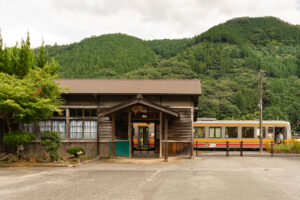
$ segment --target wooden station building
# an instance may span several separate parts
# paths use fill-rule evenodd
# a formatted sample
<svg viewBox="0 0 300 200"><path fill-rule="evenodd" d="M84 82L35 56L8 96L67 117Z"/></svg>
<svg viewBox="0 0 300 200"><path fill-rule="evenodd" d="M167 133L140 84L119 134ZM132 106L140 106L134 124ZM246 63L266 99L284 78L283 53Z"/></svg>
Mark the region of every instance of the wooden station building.
<svg viewBox="0 0 300 200"><path fill-rule="evenodd" d="M58 82L61 87L68 88L62 95L65 104L61 107L64 110L63 115L54 114L51 118L34 124L25 124L22 130L36 133L39 138L41 132L48 130L54 130L60 132L62 143L60 150L61 155L67 155L66 150L67 148L76 146L83 147L88 155L103 157L125 156L134 157L136 149L134 147L134 132L133 123L139 123L150 124L153 126L152 141L151 151L158 157L167 159L168 155L187 155L192 156L193 140L193 132L192 123L196 121L198 108L198 98L201 94L200 80L108 80L86 79L59 79ZM37 151L42 151L38 139L28 149L29 153L33 153ZM145 138L143 133L138 133L140 138Z"/></svg>

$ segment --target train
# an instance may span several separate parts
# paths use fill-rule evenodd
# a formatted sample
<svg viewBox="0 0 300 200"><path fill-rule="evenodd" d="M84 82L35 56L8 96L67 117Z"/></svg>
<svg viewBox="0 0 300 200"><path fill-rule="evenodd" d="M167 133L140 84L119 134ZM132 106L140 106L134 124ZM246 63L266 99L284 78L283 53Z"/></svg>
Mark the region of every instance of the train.
<svg viewBox="0 0 300 200"><path fill-rule="evenodd" d="M199 119L193 123L193 142L194 148L207 149L215 149L226 148L226 142L229 142L230 148L240 148L240 142L243 141L243 148L259 149L260 145L260 139L259 120L219 120L207 118L203 119ZM133 123L133 146L134 150L153 150L158 143L158 134L155 134L155 123ZM290 142L292 137L290 123L286 121L264 120L262 123L263 147L272 142L275 143L279 143L279 134L282 134L285 142Z"/></svg>
<svg viewBox="0 0 300 200"><path fill-rule="evenodd" d="M243 148L260 148L260 128L258 120L216 120L202 119L204 120L199 120L193 123L193 133L194 137L193 142L194 147L199 148L226 148L226 142L230 142L229 143L230 148L240 148L240 142L243 141ZM272 142L275 143L279 143L279 134L282 134L285 142L289 142L291 138L291 130L290 123L286 121L268 121L264 120L262 123L262 139L264 147Z"/></svg>

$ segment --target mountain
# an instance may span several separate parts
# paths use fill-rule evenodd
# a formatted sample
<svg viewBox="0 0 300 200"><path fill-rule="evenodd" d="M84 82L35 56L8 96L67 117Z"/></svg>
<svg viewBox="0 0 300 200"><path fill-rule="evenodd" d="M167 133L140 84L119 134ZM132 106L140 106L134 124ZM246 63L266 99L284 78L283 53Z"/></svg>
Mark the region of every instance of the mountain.
<svg viewBox="0 0 300 200"><path fill-rule="evenodd" d="M148 43L138 38L124 34L107 34L96 37L96 36L85 39L79 42L68 45L56 46L47 46L44 48L48 51L49 57L54 57L60 66L59 71L59 76L65 78L117 78L130 71L137 69L147 63L156 61L157 55L152 50L148 44Z"/></svg>
<svg viewBox="0 0 300 200"><path fill-rule="evenodd" d="M290 120L292 125L300 118L300 26L287 23L275 17L262 17L256 18L244 17L233 19L215 26L203 33L192 38L153 40L147 41L124 34L110 34L87 38L77 43L59 46L47 46L49 57L53 56L60 66L58 75L62 78L117 78L140 79L200 79L202 83L203 94L199 101L199 117L214 117L220 119L258 119L258 73L260 69L265 70L264 83L264 119L283 120ZM292 129L297 129L294 125Z"/></svg>

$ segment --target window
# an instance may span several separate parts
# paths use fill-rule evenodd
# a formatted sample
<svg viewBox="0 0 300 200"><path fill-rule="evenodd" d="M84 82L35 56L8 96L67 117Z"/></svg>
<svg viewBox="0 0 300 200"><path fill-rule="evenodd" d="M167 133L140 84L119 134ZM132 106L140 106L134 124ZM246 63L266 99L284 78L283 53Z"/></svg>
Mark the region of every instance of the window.
<svg viewBox="0 0 300 200"><path fill-rule="evenodd" d="M23 124L22 131L24 132L28 132L33 133L34 131L34 124Z"/></svg>
<svg viewBox="0 0 300 200"><path fill-rule="evenodd" d="M70 109L70 116L73 117L83 117L83 109Z"/></svg>
<svg viewBox="0 0 300 200"><path fill-rule="evenodd" d="M82 120L81 120L70 120L70 139L82 139L83 122Z"/></svg>
<svg viewBox="0 0 300 200"><path fill-rule="evenodd" d="M268 127L268 133L273 133L274 132L274 128L272 127Z"/></svg>
<svg viewBox="0 0 300 200"><path fill-rule="evenodd" d="M210 128L209 131L210 138L220 138L221 136L221 128Z"/></svg>
<svg viewBox="0 0 300 200"><path fill-rule="evenodd" d="M97 117L97 109L84 109L84 116L87 117Z"/></svg>
<svg viewBox="0 0 300 200"><path fill-rule="evenodd" d="M46 131L50 131L51 129L51 121L49 120L45 121L39 121L39 127L38 138L40 138L42 132Z"/></svg>
<svg viewBox="0 0 300 200"><path fill-rule="evenodd" d="M60 134L61 139L65 139L65 135L66 131L65 126L66 128L66 122L63 120L53 120L53 129L51 130L59 132Z"/></svg>
<svg viewBox="0 0 300 200"><path fill-rule="evenodd" d="M194 130L194 138L204 138L205 136L205 128L203 127L195 127Z"/></svg>
<svg viewBox="0 0 300 200"><path fill-rule="evenodd" d="M95 120L87 120L85 121L84 122L84 139L96 139L97 137L97 121Z"/></svg>
<svg viewBox="0 0 300 200"><path fill-rule="evenodd" d="M238 136L238 128L236 127L227 127L226 126L225 131L226 138L237 138Z"/></svg>
<svg viewBox="0 0 300 200"><path fill-rule="evenodd" d="M266 127L263 127L263 138L266 138ZM257 131L258 138L260 138L260 128L258 128Z"/></svg>
<svg viewBox="0 0 300 200"><path fill-rule="evenodd" d="M242 138L254 138L254 127L243 127L242 130Z"/></svg>

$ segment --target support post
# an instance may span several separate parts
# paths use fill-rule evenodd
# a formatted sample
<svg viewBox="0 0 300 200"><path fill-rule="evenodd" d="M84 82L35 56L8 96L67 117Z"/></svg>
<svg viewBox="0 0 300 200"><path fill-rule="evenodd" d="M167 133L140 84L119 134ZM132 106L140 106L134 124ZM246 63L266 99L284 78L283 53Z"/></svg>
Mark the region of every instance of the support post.
<svg viewBox="0 0 300 200"><path fill-rule="evenodd" d="M274 144L272 140L271 145L271 157L275 156L274 155L274 146L273 148Z"/></svg>
<svg viewBox="0 0 300 200"><path fill-rule="evenodd" d="M263 110L263 104L262 100L263 94L263 86L262 88L263 83L262 79L264 72L265 71L260 69L259 74L259 88L260 100L259 104L260 118L259 122L260 132L260 153L264 152L263 151L263 138L262 131L263 133L262 126Z"/></svg>
<svg viewBox="0 0 300 200"><path fill-rule="evenodd" d="M163 142L162 131L163 131L162 128L162 122L163 124L162 117L162 112L160 112L160 117L159 132L159 158L162 158L163 154L162 156L162 143L163 145L162 140Z"/></svg>
<svg viewBox="0 0 300 200"><path fill-rule="evenodd" d="M115 155L115 116L113 112L112 117L112 134L111 149L111 158L114 159Z"/></svg>
<svg viewBox="0 0 300 200"><path fill-rule="evenodd" d="M129 158L133 157L132 156L132 118L131 111L129 111L128 114L128 132L129 148Z"/></svg>
<svg viewBox="0 0 300 200"><path fill-rule="evenodd" d="M226 156L229 156L229 141L226 141Z"/></svg>
<svg viewBox="0 0 300 200"><path fill-rule="evenodd" d="M243 156L243 141L241 141L240 144L240 156Z"/></svg>
<svg viewBox="0 0 300 200"><path fill-rule="evenodd" d="M100 120L98 114L100 111L99 105L98 104L97 113L97 147L96 145L97 149L97 158L99 158L100 143Z"/></svg>
<svg viewBox="0 0 300 200"><path fill-rule="evenodd" d="M70 110L68 107L66 110L66 139L70 139L70 118L69 120L70 116Z"/></svg>
<svg viewBox="0 0 300 200"><path fill-rule="evenodd" d="M164 157L164 161L167 162L168 162L168 119L166 115L165 117L165 145L163 146L165 146L164 150L165 148Z"/></svg>
<svg viewBox="0 0 300 200"><path fill-rule="evenodd" d="M198 155L198 141L196 141L196 158Z"/></svg>

